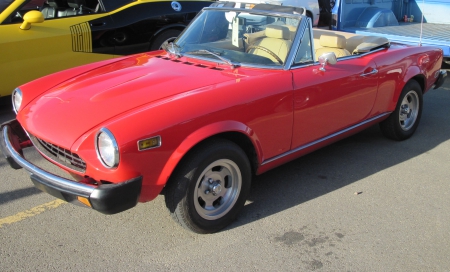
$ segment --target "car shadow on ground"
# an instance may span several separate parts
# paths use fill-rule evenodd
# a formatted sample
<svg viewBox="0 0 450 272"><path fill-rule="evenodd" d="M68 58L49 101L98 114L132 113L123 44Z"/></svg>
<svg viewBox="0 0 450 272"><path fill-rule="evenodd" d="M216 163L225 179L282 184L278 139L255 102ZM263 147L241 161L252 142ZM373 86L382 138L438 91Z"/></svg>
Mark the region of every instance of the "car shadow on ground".
<svg viewBox="0 0 450 272"><path fill-rule="evenodd" d="M0 193L0 205L22 198L27 197L33 195L40 194L43 192L41 191L35 187L27 187L29 188L17 189L19 190L9 191L4 193Z"/></svg>
<svg viewBox="0 0 450 272"><path fill-rule="evenodd" d="M450 85L448 81L445 86L437 90L432 90L424 96L424 109L419 126L415 134L408 140L399 142L386 139L382 134L377 124L355 135L309 154L254 178L252 182L252 186L247 205L243 209L237 219L228 229L235 228L261 219L270 216L347 186L353 183L427 152L450 139L450 126L445 124L450 124L450 116L447 111L447 102L450 98ZM356 193L349 188L349 198Z"/></svg>

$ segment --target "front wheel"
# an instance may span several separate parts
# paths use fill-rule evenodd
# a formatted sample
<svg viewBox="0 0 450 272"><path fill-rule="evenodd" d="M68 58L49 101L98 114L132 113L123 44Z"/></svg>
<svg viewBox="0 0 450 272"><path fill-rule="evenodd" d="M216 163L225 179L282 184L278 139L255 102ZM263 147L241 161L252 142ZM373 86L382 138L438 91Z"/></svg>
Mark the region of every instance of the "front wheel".
<svg viewBox="0 0 450 272"><path fill-rule="evenodd" d="M165 195L166 205L175 221L184 227L196 233L213 233L225 227L231 223L244 205L250 188L251 178L251 172L249 160L241 148L231 141L220 139L215 139L202 144L196 148L181 162L168 182Z"/></svg>
<svg viewBox="0 0 450 272"><path fill-rule="evenodd" d="M387 119L380 123L380 127L384 135L388 138L400 141L410 138L414 133L418 126L422 113L423 97L421 88L418 82L414 80L410 80L405 86L402 91L398 100L396 108Z"/></svg>

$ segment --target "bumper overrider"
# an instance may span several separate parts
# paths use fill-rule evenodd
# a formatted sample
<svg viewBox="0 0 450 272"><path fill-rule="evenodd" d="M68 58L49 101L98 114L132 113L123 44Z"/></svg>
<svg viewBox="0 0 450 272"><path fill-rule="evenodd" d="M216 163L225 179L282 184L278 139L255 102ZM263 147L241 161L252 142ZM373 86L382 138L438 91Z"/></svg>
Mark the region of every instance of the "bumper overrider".
<svg viewBox="0 0 450 272"><path fill-rule="evenodd" d="M434 85L434 89L436 89L442 86L445 81L445 79L447 76L447 71L445 70L441 70L440 69L439 74L436 80Z"/></svg>
<svg viewBox="0 0 450 272"><path fill-rule="evenodd" d="M35 186L42 191L61 199L76 204L83 204L105 214L111 214L118 213L131 208L137 204L141 190L142 184L142 177L138 177L118 183L110 184L93 185L75 181L52 174L34 165L25 159L22 150L23 147L32 145L29 138L17 120L12 120L1 125L0 142L0 147L4 156L12 168L17 169L24 168L30 173L30 177Z"/></svg>

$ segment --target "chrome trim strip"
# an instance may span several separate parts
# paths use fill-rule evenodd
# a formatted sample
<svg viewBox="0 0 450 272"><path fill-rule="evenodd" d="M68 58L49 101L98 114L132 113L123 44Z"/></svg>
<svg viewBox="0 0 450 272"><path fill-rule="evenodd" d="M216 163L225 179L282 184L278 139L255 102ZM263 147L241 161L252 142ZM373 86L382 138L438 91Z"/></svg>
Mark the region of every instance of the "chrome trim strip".
<svg viewBox="0 0 450 272"><path fill-rule="evenodd" d="M310 21L310 26L312 26L308 29L310 29L310 40L312 48L311 49L312 53L312 57L313 63L316 58L315 50L314 37L313 26L312 28L313 23L314 22Z"/></svg>
<svg viewBox="0 0 450 272"><path fill-rule="evenodd" d="M282 154L267 160L260 165L264 165L272 162L297 152L315 145L327 140L333 138L350 131L356 128L366 124L390 114L392 112L388 112L379 115L375 117L371 118L360 123L335 133L320 139L307 144L299 147L295 149Z"/></svg>
<svg viewBox="0 0 450 272"><path fill-rule="evenodd" d="M285 62L284 68L285 70L289 70L292 66L294 64L295 58L298 52L301 40L304 35L304 33L308 28L308 24L310 20L306 20L302 17L297 27L296 34L292 43Z"/></svg>
<svg viewBox="0 0 450 272"><path fill-rule="evenodd" d="M291 53L290 57L293 58L289 61L292 61L288 67L291 71L292 70L309 66L313 66L319 62L315 63L314 61L306 63L302 63L296 64L295 61L296 56L301 45L301 41L305 35L306 31L309 31L311 46L312 44L312 49L314 48L313 29L314 28L308 26L312 25L312 23L311 19L307 17L307 20L302 20L299 25L297 31L296 36L293 43L291 47L291 51L294 47L296 51ZM313 61L315 58L315 50L311 50L312 51L312 55Z"/></svg>
<svg viewBox="0 0 450 272"><path fill-rule="evenodd" d="M4 126L2 133L3 133L4 143L8 153L10 154L14 161L25 169L29 172L43 179L48 183L46 184L63 192L69 192L77 194L77 195L89 197L95 188L91 186L82 183L78 183L47 172L44 170L32 164L22 157L13 147L10 142L9 136L9 126Z"/></svg>
<svg viewBox="0 0 450 272"><path fill-rule="evenodd" d="M17 116L17 114L19 109L20 109L21 105L20 103L19 108L16 108L15 99L15 97L18 93L19 95L21 100L21 104L22 102L23 97L22 92L20 88L15 88L12 93L11 97L12 101L13 110Z"/></svg>
<svg viewBox="0 0 450 272"><path fill-rule="evenodd" d="M215 10L226 11L237 12L241 12L259 15L265 15L276 16L293 18L297 19L301 19L301 17L307 17L304 15L300 14L286 13L277 11L277 12L265 10L247 9L242 8L226 7L214 7L208 6L210 7L204 7L203 10ZM244 3L246 2L241 2ZM248 3L251 4L253 3ZM299 7L302 8L304 7Z"/></svg>
<svg viewBox="0 0 450 272"><path fill-rule="evenodd" d="M339 63L341 61L352 59L360 58L369 54L370 54L384 50L385 48L381 48L361 54L353 55L337 58L337 63ZM310 63L303 65L298 65L292 66L291 70L292 70L305 67L306 66L310 66L319 65L319 62L317 61L313 62L315 63ZM312 39L312 43L313 41L315 39ZM315 51L314 53L314 58L315 56ZM336 63L335 65L337 65Z"/></svg>
<svg viewBox="0 0 450 272"><path fill-rule="evenodd" d="M295 70L301 68L308 67L312 66L310 67L317 65L318 63L311 62L309 63L305 63L293 65L290 70Z"/></svg>
<svg viewBox="0 0 450 272"><path fill-rule="evenodd" d="M283 70L284 66L282 65L277 66L267 65L261 65L245 63L237 62L241 66L239 67L252 68L268 69L279 70ZM219 59L200 56L187 53L186 53L182 56L187 57L194 59L198 59L206 61L215 63L219 63L223 65L229 66L228 64ZM212 69L209 67L203 67L207 69ZM194 66L196 65L191 65Z"/></svg>

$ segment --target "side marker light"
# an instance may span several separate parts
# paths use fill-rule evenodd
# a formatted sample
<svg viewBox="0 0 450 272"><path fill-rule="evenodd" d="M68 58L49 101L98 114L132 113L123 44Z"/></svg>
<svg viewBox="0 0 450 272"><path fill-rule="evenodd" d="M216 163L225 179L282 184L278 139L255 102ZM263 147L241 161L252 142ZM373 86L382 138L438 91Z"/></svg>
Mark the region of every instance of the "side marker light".
<svg viewBox="0 0 450 272"><path fill-rule="evenodd" d="M141 140L138 141L138 150L140 151L153 148L160 147L161 145L161 138L160 136L156 136L154 137L153 137Z"/></svg>
<svg viewBox="0 0 450 272"><path fill-rule="evenodd" d="M79 196L77 196L77 200L83 204L91 208L92 208L91 204L88 198L83 197Z"/></svg>

